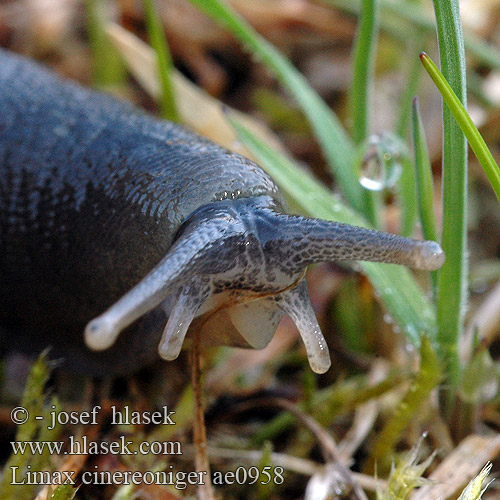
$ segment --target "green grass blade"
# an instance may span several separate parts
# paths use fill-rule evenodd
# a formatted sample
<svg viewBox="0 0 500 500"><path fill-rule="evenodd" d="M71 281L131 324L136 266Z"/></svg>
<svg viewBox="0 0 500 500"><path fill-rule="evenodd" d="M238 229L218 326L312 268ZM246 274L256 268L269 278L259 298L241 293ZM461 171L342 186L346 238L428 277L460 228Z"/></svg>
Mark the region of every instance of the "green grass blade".
<svg viewBox="0 0 500 500"><path fill-rule="evenodd" d="M413 97L417 94L420 82L420 77L422 69L417 56L420 52L422 46L420 41L410 43L407 49L409 62L408 74L405 87L402 94L399 104L399 114L396 129L396 133L403 139L407 139L411 113Z"/></svg>
<svg viewBox="0 0 500 500"><path fill-rule="evenodd" d="M413 234L417 217L417 200L415 174L411 159L407 150L401 159L402 169L402 174L399 184L400 188L401 208L401 224L400 233L404 236L409 237Z"/></svg>
<svg viewBox="0 0 500 500"><path fill-rule="evenodd" d="M378 27L378 0L363 0L362 3L360 19L353 52L353 77L351 89L349 97L349 105L353 122L352 131L353 140L356 145L360 144L367 138L369 133L370 103L370 93L372 84L377 43Z"/></svg>
<svg viewBox="0 0 500 500"><path fill-rule="evenodd" d="M179 116L175 102L175 96L171 77L173 65L168 45L160 18L155 6L153 0L143 0L146 24L151 45L156 53L158 64L158 72L161 89L161 96L159 100L160 114L163 118L176 122L180 121Z"/></svg>
<svg viewBox="0 0 500 500"><path fill-rule="evenodd" d="M245 21L220 0L189 0L194 5L217 22L223 25L251 51L253 55L274 72L282 85L287 88L300 105L311 124L315 134L344 195L350 204L362 213L364 204L362 190L355 172L353 171L354 147L351 139L334 113L330 110L326 104L310 86L306 80L290 63L281 53L262 37Z"/></svg>
<svg viewBox="0 0 500 500"><path fill-rule="evenodd" d="M458 355L458 341L463 331L463 319L465 308L467 283L466 222L467 192L467 143L464 135L447 107L443 105L443 212L442 247L446 255L446 261L439 273L439 291L437 303L438 338L441 354L445 362L445 369L450 389L447 395L446 411L449 415L453 406L454 393L460 377L460 365ZM440 60L443 73L460 100L466 105L466 87L465 58L458 0L434 0L439 44Z"/></svg>
<svg viewBox="0 0 500 500"><path fill-rule="evenodd" d="M86 0L85 5L87 21L87 30L92 57L92 73L93 85L99 88L107 88L119 86L125 82L126 76L125 66L120 56L103 29L104 23L108 21L108 16L106 11L108 4L102 0Z"/></svg>
<svg viewBox="0 0 500 500"><path fill-rule="evenodd" d="M412 104L412 128L415 162L418 195L419 213L424 237L431 240L438 241L438 235L433 206L434 193L432 177L431 165L429 157L423 124L420 115L418 98L415 98Z"/></svg>
<svg viewBox="0 0 500 500"><path fill-rule="evenodd" d="M500 202L500 170L483 138L464 107L442 74L428 55L422 52L421 59L424 67L433 80L441 94L445 102L468 141L477 158L484 170L497 197Z"/></svg>
<svg viewBox="0 0 500 500"><path fill-rule="evenodd" d="M241 140L259 159L260 164L273 178L279 186L287 195L296 209L310 216L366 227L366 221L344 205L337 197L291 160L267 146L239 123L230 118ZM361 269L368 277L396 323L402 327L410 341L415 345L419 345L422 332L427 333L431 338L435 338L435 321L434 310L408 270L404 267L388 264L379 264L367 262L360 262Z"/></svg>
<svg viewBox="0 0 500 500"><path fill-rule="evenodd" d="M370 96L373 80L378 31L378 0L362 0L360 19L353 51L353 76L351 88L349 95L349 107L352 120L352 134L355 145L359 146L367 139L370 132L370 121L371 101ZM365 208L364 213L367 218L374 227L380 228L381 197L379 193L367 190L363 190Z"/></svg>
<svg viewBox="0 0 500 500"><path fill-rule="evenodd" d="M365 217L368 223L374 228L379 230L383 230L384 228L380 215L382 214L382 208L383 204L382 197L382 193L377 191L372 191L364 189L365 207Z"/></svg>
<svg viewBox="0 0 500 500"><path fill-rule="evenodd" d="M431 165L429 157L423 124L421 120L419 109L418 98L414 98L412 105L412 129L414 153L414 157L418 210L424 238L431 240L438 241L438 237L436 221L433 206L434 195ZM434 291L436 291L438 274L435 270L431 273Z"/></svg>

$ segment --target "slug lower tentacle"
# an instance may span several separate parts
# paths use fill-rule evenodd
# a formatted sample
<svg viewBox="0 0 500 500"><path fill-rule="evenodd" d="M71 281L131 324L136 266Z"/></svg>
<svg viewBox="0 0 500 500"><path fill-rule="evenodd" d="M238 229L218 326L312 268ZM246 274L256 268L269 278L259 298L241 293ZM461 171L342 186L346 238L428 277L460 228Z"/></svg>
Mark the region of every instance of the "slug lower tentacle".
<svg viewBox="0 0 500 500"><path fill-rule="evenodd" d="M397 263L423 269L437 269L445 257L436 242L422 242L350 226L286 214L286 206L273 180L254 163L172 123L154 119L123 102L63 80L28 60L0 49L0 319L0 339L7 348L31 352L53 346L52 355L64 358L67 369L98 375L129 373L159 357L170 360L178 356L189 329L198 328L203 342L262 348L270 341L284 313L291 315L301 333L312 369L322 374L330 366L328 351L309 302L304 276L308 264L330 260L366 260Z"/></svg>
<svg viewBox="0 0 500 500"><path fill-rule="evenodd" d="M164 359L169 361L177 358L180 353L184 339L188 329L196 314L210 295L211 287L209 283L204 283L202 279L193 277L192 281L181 290L173 308L170 312L168 321L163 333L158 349L159 355Z"/></svg>
<svg viewBox="0 0 500 500"><path fill-rule="evenodd" d="M331 364L328 348L319 326L313 309L309 301L306 282L301 280L297 287L286 291L278 295L275 299L277 303L294 321L298 329L305 346L311 368L315 372L320 374L324 373L329 369Z"/></svg>

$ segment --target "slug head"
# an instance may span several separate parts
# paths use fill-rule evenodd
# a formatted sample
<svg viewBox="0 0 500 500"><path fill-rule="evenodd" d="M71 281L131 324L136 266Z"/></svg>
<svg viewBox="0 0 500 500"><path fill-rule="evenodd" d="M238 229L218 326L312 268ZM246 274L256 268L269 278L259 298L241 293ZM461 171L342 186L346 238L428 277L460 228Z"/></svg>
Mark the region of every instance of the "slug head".
<svg viewBox="0 0 500 500"><path fill-rule="evenodd" d="M110 347L122 330L145 313L158 306L163 307L169 316L159 347L161 358L172 360L178 356L190 325L200 330L202 339L215 338L216 343L262 348L270 341L281 318L285 312L295 321L304 342L311 367L316 373L324 373L330 366L329 353L309 300L304 276L307 266L312 263L335 260L364 260L395 263L421 269L438 269L444 261L444 254L437 243L407 239L399 236L337 223L279 213L270 197L262 197L216 202L198 209L181 227L169 252L145 278L100 316L86 325L85 340L90 349L101 350Z"/></svg>

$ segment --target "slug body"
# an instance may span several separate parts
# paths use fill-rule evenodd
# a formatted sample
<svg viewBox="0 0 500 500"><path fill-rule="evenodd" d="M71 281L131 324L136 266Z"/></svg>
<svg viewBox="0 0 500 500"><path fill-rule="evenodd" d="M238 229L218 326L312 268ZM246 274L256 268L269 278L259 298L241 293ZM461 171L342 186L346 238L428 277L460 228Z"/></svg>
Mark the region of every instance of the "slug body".
<svg viewBox="0 0 500 500"><path fill-rule="evenodd" d="M68 369L99 375L131 372L158 356L171 360L178 355L189 326L199 329L206 342L263 347L268 343L284 312L290 314L302 333L313 370L323 373L329 366L328 351L309 303L303 275L308 264L325 260L360 259L395 262L425 268L438 268L444 258L438 245L334 223L283 214L284 203L274 182L255 164L173 124L149 117L129 105L62 80L28 60L0 50L0 328L3 346L33 352L52 345L53 356L63 358Z"/></svg>

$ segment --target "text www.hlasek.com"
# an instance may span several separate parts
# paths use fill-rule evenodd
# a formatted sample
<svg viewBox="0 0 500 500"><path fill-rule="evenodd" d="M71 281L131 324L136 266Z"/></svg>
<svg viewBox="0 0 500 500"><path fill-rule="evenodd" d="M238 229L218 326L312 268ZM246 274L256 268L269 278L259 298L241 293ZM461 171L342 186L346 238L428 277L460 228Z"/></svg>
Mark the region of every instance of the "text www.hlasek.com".
<svg viewBox="0 0 500 500"><path fill-rule="evenodd" d="M122 435L117 441L89 441L87 436L83 436L79 439L75 439L74 436L70 435L66 451L63 451L65 441L15 441L11 443L13 454L18 455L24 455L25 453L38 454L47 453L51 454L80 455L112 454L113 455L145 455L149 454L158 455L182 455L181 443L177 441L154 441L150 442L146 441L139 443L136 450L131 449L134 443L133 441L127 440Z"/></svg>

